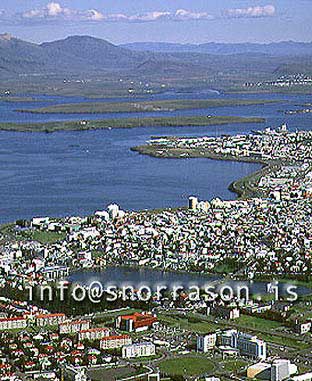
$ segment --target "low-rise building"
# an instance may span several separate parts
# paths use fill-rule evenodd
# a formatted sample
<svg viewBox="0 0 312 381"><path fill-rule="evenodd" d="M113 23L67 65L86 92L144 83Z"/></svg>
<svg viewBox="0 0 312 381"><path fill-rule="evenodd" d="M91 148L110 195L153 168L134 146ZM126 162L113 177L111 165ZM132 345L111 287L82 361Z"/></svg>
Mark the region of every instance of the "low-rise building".
<svg viewBox="0 0 312 381"><path fill-rule="evenodd" d="M301 334L305 334L311 331L311 327L312 325L311 321L306 321L302 322L300 321L296 321L294 327L295 332Z"/></svg>
<svg viewBox="0 0 312 381"><path fill-rule="evenodd" d="M48 280L54 280L58 279L63 278L69 275L69 268L66 266L48 266L50 267L46 267L40 270L41 274Z"/></svg>
<svg viewBox="0 0 312 381"><path fill-rule="evenodd" d="M142 331L147 330L153 327L158 321L157 317L153 315L150 313L137 313L137 312L131 315L118 316L115 322L116 326L116 328L120 329L124 331L133 332L133 331L138 332Z"/></svg>
<svg viewBox="0 0 312 381"><path fill-rule="evenodd" d="M7 330L19 329L23 329L27 327L27 321L25 318L21 317L12 317L10 318L4 318L0 319L0 331Z"/></svg>
<svg viewBox="0 0 312 381"><path fill-rule="evenodd" d="M99 340L105 337L108 337L110 333L110 330L107 328L91 328L93 329L88 329L78 332L78 339L79 341L88 340L92 341L95 340Z"/></svg>
<svg viewBox="0 0 312 381"><path fill-rule="evenodd" d="M41 327L48 326L58 325L66 320L66 315L62 313L57 313L53 314L40 314L36 315L36 325Z"/></svg>
<svg viewBox="0 0 312 381"><path fill-rule="evenodd" d="M85 320L79 320L81 321L76 320L78 321L66 321L59 324L59 333L62 334L71 334L76 333L80 331L89 329L90 327L90 322Z"/></svg>
<svg viewBox="0 0 312 381"><path fill-rule="evenodd" d="M132 358L145 357L154 356L156 353L156 348L154 344L149 342L145 342L141 343L137 343L130 345L123 346L122 351L122 357L125 358Z"/></svg>
<svg viewBox="0 0 312 381"><path fill-rule="evenodd" d="M101 339L100 343L100 347L102 350L111 349L122 348L123 346L132 344L132 340L130 336L128 335L116 335L114 336L108 336Z"/></svg>
<svg viewBox="0 0 312 381"><path fill-rule="evenodd" d="M254 364L248 367L247 370L247 378L250 379L269 380L270 380L271 374L271 364L263 362L259 362L261 363Z"/></svg>
<svg viewBox="0 0 312 381"><path fill-rule="evenodd" d="M214 307L212 310L212 314L218 317L219 318L228 320L232 320L236 319L240 317L240 310L236 307L226 306L222 306L221 305Z"/></svg>

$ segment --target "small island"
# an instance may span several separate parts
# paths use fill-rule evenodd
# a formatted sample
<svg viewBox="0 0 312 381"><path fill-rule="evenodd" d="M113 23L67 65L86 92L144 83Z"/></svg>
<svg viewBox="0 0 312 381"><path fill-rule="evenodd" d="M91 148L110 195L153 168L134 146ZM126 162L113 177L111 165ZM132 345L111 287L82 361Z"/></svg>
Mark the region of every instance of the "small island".
<svg viewBox="0 0 312 381"><path fill-rule="evenodd" d="M187 99L183 100L146 101L130 102L89 102L69 104L63 104L34 109L28 109L16 110L23 113L44 114L93 114L114 113L163 112L172 112L180 110L193 109L203 109L215 107L238 106L263 105L270 103L275 103L280 101L264 100L230 99L208 99L204 100L198 99Z"/></svg>
<svg viewBox="0 0 312 381"><path fill-rule="evenodd" d="M50 133L58 131L78 131L102 129L112 129L144 127L178 127L185 126L189 127L204 126L221 125L235 123L264 123L266 119L257 117L220 116L193 116L189 117L160 117L138 118L113 119L95 120L66 121L42 123L27 123L23 124L13 123L0 123L0 131L33 132L43 132Z"/></svg>
<svg viewBox="0 0 312 381"><path fill-rule="evenodd" d="M15 103L28 103L39 102L39 100L33 97L29 96L0 96L0 102Z"/></svg>

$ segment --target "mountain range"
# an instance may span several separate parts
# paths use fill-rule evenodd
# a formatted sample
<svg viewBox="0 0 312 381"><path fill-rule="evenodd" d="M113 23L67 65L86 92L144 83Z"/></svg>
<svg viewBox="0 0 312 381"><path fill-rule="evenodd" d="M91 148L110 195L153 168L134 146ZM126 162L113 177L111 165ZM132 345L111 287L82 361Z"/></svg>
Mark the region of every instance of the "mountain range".
<svg viewBox="0 0 312 381"><path fill-rule="evenodd" d="M302 68L306 71L311 71L312 44L288 42L264 45L256 44L218 44L212 43L200 45L188 45L157 43L137 43L118 46L104 40L88 36L72 36L62 40L37 44L24 41L3 33L0 37L0 78L10 78L45 75L98 74L103 73L145 76L168 76L213 75L220 72L232 73L241 72L277 73L281 74L297 72Z"/></svg>
<svg viewBox="0 0 312 381"><path fill-rule="evenodd" d="M312 43L297 42L291 41L285 41L281 42L264 44L256 43L217 43L213 42L201 44L184 44L149 42L132 43L120 45L121 47L135 51L144 51L170 53L197 53L221 55L243 54L252 53L258 53L276 56L287 56L292 55L297 56L308 55L312 55Z"/></svg>

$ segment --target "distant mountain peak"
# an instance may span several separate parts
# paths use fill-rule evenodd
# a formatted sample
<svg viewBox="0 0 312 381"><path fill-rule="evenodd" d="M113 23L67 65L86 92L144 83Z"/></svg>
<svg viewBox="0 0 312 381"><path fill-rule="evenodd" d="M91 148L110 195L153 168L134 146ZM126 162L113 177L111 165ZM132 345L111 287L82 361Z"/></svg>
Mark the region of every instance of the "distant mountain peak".
<svg viewBox="0 0 312 381"><path fill-rule="evenodd" d="M80 42L87 43L99 43L103 45L105 44L111 46L115 46L115 45L106 40L91 36L85 35L74 35L66 37L66 38L50 42L51 43L44 43L40 45L63 43L82 43Z"/></svg>

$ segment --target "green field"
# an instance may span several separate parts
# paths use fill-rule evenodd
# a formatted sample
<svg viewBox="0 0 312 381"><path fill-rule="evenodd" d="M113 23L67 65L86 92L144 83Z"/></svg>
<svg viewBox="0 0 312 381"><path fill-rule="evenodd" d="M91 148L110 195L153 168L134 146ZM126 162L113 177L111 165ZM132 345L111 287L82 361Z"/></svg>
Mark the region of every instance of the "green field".
<svg viewBox="0 0 312 381"><path fill-rule="evenodd" d="M88 375L91 379L93 381L114 381L117 379L130 377L144 373L146 370L145 368L139 369L134 368L136 367L131 366L127 365L129 366L110 368L107 369L103 368L93 368L95 369L90 368L88 371Z"/></svg>
<svg viewBox="0 0 312 381"><path fill-rule="evenodd" d="M198 356L186 355L188 356L179 357L172 359L165 360L159 363L159 367L161 372L167 375L171 376L178 375L197 376L202 375L206 373L212 372L215 368L213 363L205 357L197 355Z"/></svg>
<svg viewBox="0 0 312 381"><path fill-rule="evenodd" d="M91 114L106 113L157 112L172 111L188 109L203 109L213 107L236 106L259 105L263 105L269 103L274 103L274 101L262 100L210 99L209 99L207 100L175 100L155 101L133 102L88 102L72 104L63 104L46 107L45 108L18 110L18 111L27 113L56 114Z"/></svg>
<svg viewBox="0 0 312 381"><path fill-rule="evenodd" d="M219 116L211 117L201 116L195 117L171 117L137 118L112 119L89 121L75 121L59 122L37 123L18 124L14 123L0 123L0 130L23 132L45 132L47 133L59 131L73 131L77 130L81 131L86 130L125 128L146 127L162 127L201 126L221 125L233 123L264 123L266 119L254 117L247 118L234 116Z"/></svg>
<svg viewBox="0 0 312 381"><path fill-rule="evenodd" d="M33 231L29 230L18 234L16 238L20 240L32 240L40 242L43 244L50 243L54 243L58 241L62 241L66 238L66 233L64 232L41 231L37 230Z"/></svg>
<svg viewBox="0 0 312 381"><path fill-rule="evenodd" d="M262 331L265 331L274 330L281 327L282 325L281 323L274 321L264 319L259 317L246 315L242 315L237 319L235 320L235 324L238 324L240 327L250 329Z"/></svg>
<svg viewBox="0 0 312 381"><path fill-rule="evenodd" d="M236 359L232 360L228 360L221 363L221 368L225 370L227 372L233 372L238 371L242 368L248 365L248 362L240 359Z"/></svg>
<svg viewBox="0 0 312 381"><path fill-rule="evenodd" d="M101 325L101 323L105 323L106 324L110 322L113 322L116 317L122 314L126 314L127 315L132 314L135 312L140 312L139 310L131 308L124 309L124 310L112 312L108 311L107 312L97 313L94 319L97 324L97 326L101 326L102 327L106 325Z"/></svg>
<svg viewBox="0 0 312 381"><path fill-rule="evenodd" d="M204 333L216 331L220 327L212 322L200 321L199 319L198 321L190 319L178 317L176 316L172 317L167 315L159 315L159 320L163 323L169 326L178 328L192 332L197 333Z"/></svg>
<svg viewBox="0 0 312 381"><path fill-rule="evenodd" d="M263 333L262 335L261 333L261 339L266 340L264 341L270 342L275 344L292 348L302 350L309 348L309 344L305 342L299 340L294 337L277 336Z"/></svg>

